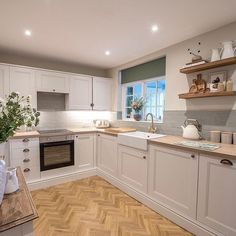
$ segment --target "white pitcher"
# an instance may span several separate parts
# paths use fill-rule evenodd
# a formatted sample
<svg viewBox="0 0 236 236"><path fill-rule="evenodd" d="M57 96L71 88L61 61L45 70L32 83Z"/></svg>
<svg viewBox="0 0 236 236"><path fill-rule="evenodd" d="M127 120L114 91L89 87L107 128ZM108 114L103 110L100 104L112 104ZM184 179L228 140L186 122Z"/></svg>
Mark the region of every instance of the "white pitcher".
<svg viewBox="0 0 236 236"><path fill-rule="evenodd" d="M216 49L212 49L212 51L211 62L220 60L221 58L220 57L220 53L218 48L214 48Z"/></svg>
<svg viewBox="0 0 236 236"><path fill-rule="evenodd" d="M9 194L14 192L18 190L19 189L19 185L18 180L16 173L16 168L8 168L7 172L6 181L5 194Z"/></svg>
<svg viewBox="0 0 236 236"><path fill-rule="evenodd" d="M236 47L233 47L233 41L227 41L222 43L223 45L223 50L222 54L221 59L225 59L227 58L234 57L235 55Z"/></svg>

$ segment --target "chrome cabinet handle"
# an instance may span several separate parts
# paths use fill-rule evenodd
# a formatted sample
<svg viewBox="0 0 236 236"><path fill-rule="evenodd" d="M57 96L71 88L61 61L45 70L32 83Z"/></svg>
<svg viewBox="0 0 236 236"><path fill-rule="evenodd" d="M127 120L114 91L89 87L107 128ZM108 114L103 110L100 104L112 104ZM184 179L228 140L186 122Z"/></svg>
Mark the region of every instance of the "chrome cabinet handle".
<svg viewBox="0 0 236 236"><path fill-rule="evenodd" d="M193 154L191 154L191 158L195 158L195 155Z"/></svg>
<svg viewBox="0 0 236 236"><path fill-rule="evenodd" d="M26 173L31 171L29 168L25 168L24 171Z"/></svg>
<svg viewBox="0 0 236 236"><path fill-rule="evenodd" d="M232 161L231 161L227 159L223 159L219 162L222 164L226 165L233 166L233 165Z"/></svg>
<svg viewBox="0 0 236 236"><path fill-rule="evenodd" d="M146 156L143 156L143 159L146 159Z"/></svg>
<svg viewBox="0 0 236 236"><path fill-rule="evenodd" d="M21 141L24 142L29 142L29 139L27 138L25 138Z"/></svg>
<svg viewBox="0 0 236 236"><path fill-rule="evenodd" d="M30 161L30 159L29 158L26 158L22 161L25 163L31 162Z"/></svg>
<svg viewBox="0 0 236 236"><path fill-rule="evenodd" d="M96 135L99 136L100 136L100 134Z"/></svg>
<svg viewBox="0 0 236 236"><path fill-rule="evenodd" d="M26 152L24 153L31 151L27 148L22 150L24 151L22 152Z"/></svg>

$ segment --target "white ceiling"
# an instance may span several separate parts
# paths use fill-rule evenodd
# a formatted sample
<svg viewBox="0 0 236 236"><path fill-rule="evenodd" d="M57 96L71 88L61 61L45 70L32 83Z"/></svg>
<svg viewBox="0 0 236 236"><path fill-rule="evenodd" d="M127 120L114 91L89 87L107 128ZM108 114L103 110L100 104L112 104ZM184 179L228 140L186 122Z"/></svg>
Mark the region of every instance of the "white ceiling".
<svg viewBox="0 0 236 236"><path fill-rule="evenodd" d="M236 0L0 0L0 48L26 54L48 58L62 60L68 62L87 64L104 68L110 68L120 65L168 46L200 34L220 27L231 22L236 21ZM159 32L153 33L150 29L153 24L159 25ZM25 29L32 29L32 36L27 38L24 34ZM105 55L105 50L110 50L112 55L108 56Z"/></svg>

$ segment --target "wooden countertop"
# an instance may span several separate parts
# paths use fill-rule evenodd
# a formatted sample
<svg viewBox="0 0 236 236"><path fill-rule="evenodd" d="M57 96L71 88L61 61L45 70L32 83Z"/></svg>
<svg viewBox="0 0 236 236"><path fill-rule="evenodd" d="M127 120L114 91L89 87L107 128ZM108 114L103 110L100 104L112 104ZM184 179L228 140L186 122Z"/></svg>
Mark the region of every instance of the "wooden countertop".
<svg viewBox="0 0 236 236"><path fill-rule="evenodd" d="M168 146L196 152L204 154L209 155L217 156L223 158L228 158L235 159L236 161L236 145L231 144L215 143L209 141L205 141L205 140L199 142L205 142L219 145L221 147L213 151L202 150L200 149L189 147L179 146L181 145L176 144L177 142L189 140L190 139L185 139L179 136L172 136L168 135L163 137L160 138L149 140L149 144L155 144Z"/></svg>
<svg viewBox="0 0 236 236"><path fill-rule="evenodd" d="M0 207L0 233L9 229L33 220L39 217L38 216L38 215L34 204L31 196L20 168L18 166L17 170L17 174L19 182L19 190L16 192L11 194L5 195L2 203Z"/></svg>
<svg viewBox="0 0 236 236"><path fill-rule="evenodd" d="M35 131L20 131L16 132L12 138L14 139L27 138L31 138L38 137L40 136L39 132Z"/></svg>

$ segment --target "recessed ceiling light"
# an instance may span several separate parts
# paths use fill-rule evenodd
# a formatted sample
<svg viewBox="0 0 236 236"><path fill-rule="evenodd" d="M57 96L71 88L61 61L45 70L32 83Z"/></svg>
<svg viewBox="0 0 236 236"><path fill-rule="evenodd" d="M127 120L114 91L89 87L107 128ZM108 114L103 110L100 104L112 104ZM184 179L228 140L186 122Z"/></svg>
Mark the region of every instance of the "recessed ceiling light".
<svg viewBox="0 0 236 236"><path fill-rule="evenodd" d="M30 30L25 30L25 35L27 36L31 36L31 34L32 34Z"/></svg>
<svg viewBox="0 0 236 236"><path fill-rule="evenodd" d="M152 32L154 32L158 31L158 26L157 25L153 25L151 28Z"/></svg>
<svg viewBox="0 0 236 236"><path fill-rule="evenodd" d="M105 55L108 55L106 56L110 55L110 51L106 50L108 51L105 51Z"/></svg>

